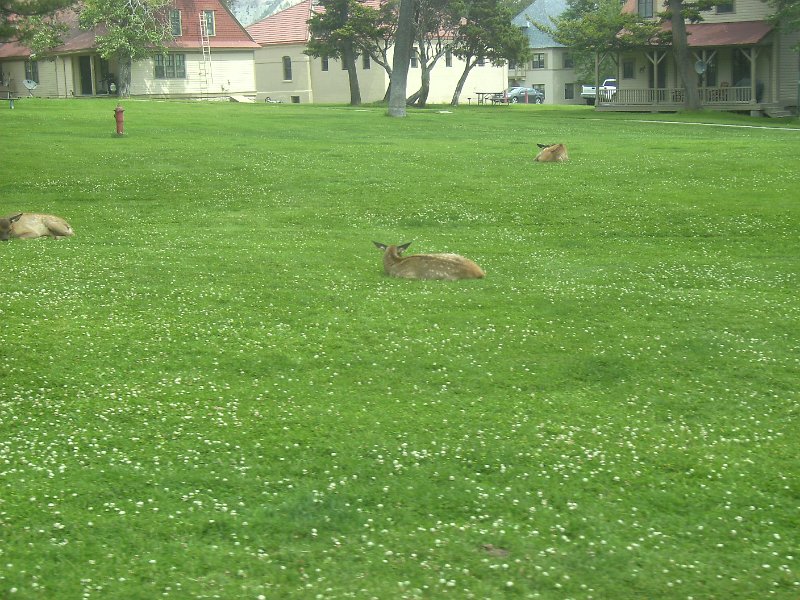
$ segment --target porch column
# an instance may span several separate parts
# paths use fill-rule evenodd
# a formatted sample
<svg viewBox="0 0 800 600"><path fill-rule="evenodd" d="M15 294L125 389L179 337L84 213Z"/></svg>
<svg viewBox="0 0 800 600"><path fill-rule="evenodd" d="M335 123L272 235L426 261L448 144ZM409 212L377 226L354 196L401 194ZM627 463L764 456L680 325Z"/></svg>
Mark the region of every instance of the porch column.
<svg viewBox="0 0 800 600"><path fill-rule="evenodd" d="M776 102L779 98L778 86L779 68L779 55L777 39L773 39L772 47L770 93L769 102Z"/></svg>
<svg viewBox="0 0 800 600"><path fill-rule="evenodd" d="M95 80L95 56L91 54L90 58L90 62L91 86L91 92L92 96L96 96L97 94Z"/></svg>
<svg viewBox="0 0 800 600"><path fill-rule="evenodd" d="M757 103L756 90L757 89L756 80L757 71L756 64L756 60L758 55L758 51L756 47L751 47L749 52L750 68L751 90L751 105L755 105Z"/></svg>

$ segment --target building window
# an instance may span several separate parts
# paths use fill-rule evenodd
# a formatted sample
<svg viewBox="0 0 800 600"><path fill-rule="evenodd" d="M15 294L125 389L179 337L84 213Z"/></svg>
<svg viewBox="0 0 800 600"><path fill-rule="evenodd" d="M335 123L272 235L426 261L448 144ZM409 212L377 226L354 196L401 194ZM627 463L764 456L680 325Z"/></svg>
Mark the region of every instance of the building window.
<svg viewBox="0 0 800 600"><path fill-rule="evenodd" d="M563 66L565 69L568 68L574 68L574 59L571 53L568 52L563 54Z"/></svg>
<svg viewBox="0 0 800 600"><path fill-rule="evenodd" d="M531 65L532 69L545 69L545 53L535 53L532 58Z"/></svg>
<svg viewBox="0 0 800 600"><path fill-rule="evenodd" d="M371 68L371 59L369 55L370 54L365 54L363 55L362 56L362 66L363 70L370 70Z"/></svg>
<svg viewBox="0 0 800 600"><path fill-rule="evenodd" d="M567 100L571 100L575 98L575 83L566 83L564 90L564 98Z"/></svg>
<svg viewBox="0 0 800 600"><path fill-rule="evenodd" d="M169 15L170 23L171 33L173 37L180 37L182 34L181 11L177 10L171 10Z"/></svg>
<svg viewBox="0 0 800 600"><path fill-rule="evenodd" d="M483 57L478 57L476 63L476 64L478 67L482 67L486 65L485 58Z"/></svg>
<svg viewBox="0 0 800 600"><path fill-rule="evenodd" d="M640 17L647 18L653 18L653 0L638 0L638 13Z"/></svg>
<svg viewBox="0 0 800 600"><path fill-rule="evenodd" d="M25 61L24 65L25 67L25 79L33 81L39 83L38 65L38 61Z"/></svg>
<svg viewBox="0 0 800 600"><path fill-rule="evenodd" d="M182 79L186 78L185 58L185 54L174 54L160 55L155 55L155 79Z"/></svg>
<svg viewBox="0 0 800 600"><path fill-rule="evenodd" d="M292 61L290 56L282 56L283 76L283 81L292 81Z"/></svg>
<svg viewBox="0 0 800 600"><path fill-rule="evenodd" d="M534 84L530 87L537 90L540 92L546 97L545 92L545 85L543 84Z"/></svg>
<svg viewBox="0 0 800 600"><path fill-rule="evenodd" d="M215 30L215 15L213 10L204 10L203 13L204 20L206 32L209 37L216 35Z"/></svg>
<svg viewBox="0 0 800 600"><path fill-rule="evenodd" d="M418 50L415 46L414 48L413 46L410 59L410 67L413 68L419 68L418 53L417 55Z"/></svg>
<svg viewBox="0 0 800 600"><path fill-rule="evenodd" d="M452 67L453 65L453 57L452 52L449 48L445 53L445 66L448 67Z"/></svg>
<svg viewBox="0 0 800 600"><path fill-rule="evenodd" d="M321 70L325 72L329 70L329 59L327 56L323 56L322 58L321 56Z"/></svg>
<svg viewBox="0 0 800 600"><path fill-rule="evenodd" d="M631 79L635 78L635 60L624 60L622 64L622 79Z"/></svg>
<svg viewBox="0 0 800 600"><path fill-rule="evenodd" d="M729 14L735 12L733 0L727 3L716 5L716 14Z"/></svg>

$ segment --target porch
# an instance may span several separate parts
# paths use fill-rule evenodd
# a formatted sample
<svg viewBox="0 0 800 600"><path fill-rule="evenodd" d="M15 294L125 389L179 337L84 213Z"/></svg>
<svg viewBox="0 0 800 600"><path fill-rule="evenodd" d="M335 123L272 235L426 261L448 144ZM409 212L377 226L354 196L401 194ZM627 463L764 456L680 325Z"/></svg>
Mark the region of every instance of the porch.
<svg viewBox="0 0 800 600"><path fill-rule="evenodd" d="M618 89L613 96L601 100L597 107L597 111L665 112L674 112L684 109L684 90L681 86L660 88ZM702 107L709 109L723 111L761 111L763 107L757 92L752 86L739 87L721 86L699 88Z"/></svg>

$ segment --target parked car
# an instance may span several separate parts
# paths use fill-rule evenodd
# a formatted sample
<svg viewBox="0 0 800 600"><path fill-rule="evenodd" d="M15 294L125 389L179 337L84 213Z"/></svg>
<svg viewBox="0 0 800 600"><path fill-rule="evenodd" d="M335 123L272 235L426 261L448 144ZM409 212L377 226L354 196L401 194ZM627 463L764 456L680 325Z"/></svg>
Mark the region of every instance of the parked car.
<svg viewBox="0 0 800 600"><path fill-rule="evenodd" d="M605 79L599 89L599 90L594 86L583 85L582 88L581 97L585 100L588 105L595 105L595 100L599 97L600 101L609 101L615 97L617 90L617 80L612 78L610 79Z"/></svg>
<svg viewBox="0 0 800 600"><path fill-rule="evenodd" d="M505 91L493 95L491 99L493 103L523 103L542 104L544 100L544 93L534 88L522 87L512 87Z"/></svg>

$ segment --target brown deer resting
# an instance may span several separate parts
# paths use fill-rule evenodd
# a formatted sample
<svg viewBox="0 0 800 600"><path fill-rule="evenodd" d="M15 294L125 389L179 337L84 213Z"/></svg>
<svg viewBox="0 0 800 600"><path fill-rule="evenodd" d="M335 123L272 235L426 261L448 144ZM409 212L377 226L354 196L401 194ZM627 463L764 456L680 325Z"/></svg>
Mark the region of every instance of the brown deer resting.
<svg viewBox="0 0 800 600"><path fill-rule="evenodd" d="M567 148L564 144L558 143L560 144L536 144L541 150L535 158L534 161L539 162L560 162L570 160L567 152Z"/></svg>
<svg viewBox="0 0 800 600"><path fill-rule="evenodd" d="M30 213L19 213L5 217L0 217L0 240L7 241L11 238L29 239L43 237L49 237L57 239L74 235L73 229L64 219L54 215Z"/></svg>
<svg viewBox="0 0 800 600"><path fill-rule="evenodd" d="M476 279L485 277L484 271L472 261L462 256L455 254L425 254L413 255L404 257L400 255L409 247L410 243L398 246L394 245L387 245L377 242L373 242L376 247L384 251L383 260L385 273L390 276L411 279L440 280Z"/></svg>

